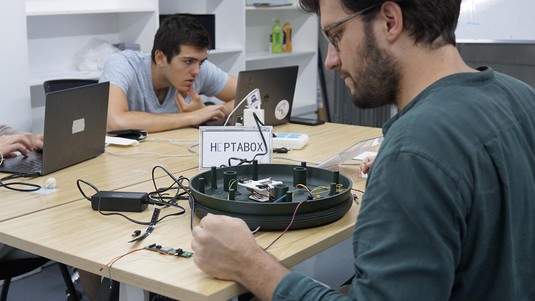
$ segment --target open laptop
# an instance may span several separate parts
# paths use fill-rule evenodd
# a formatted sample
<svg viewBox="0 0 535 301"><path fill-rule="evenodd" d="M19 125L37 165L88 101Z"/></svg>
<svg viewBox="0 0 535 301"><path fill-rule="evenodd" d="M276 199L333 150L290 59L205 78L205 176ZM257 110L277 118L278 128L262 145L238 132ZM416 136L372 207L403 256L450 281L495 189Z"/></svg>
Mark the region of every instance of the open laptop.
<svg viewBox="0 0 535 301"><path fill-rule="evenodd" d="M44 175L100 155L104 152L106 129L109 87L109 82L105 82L74 88L47 93L45 102L44 135L43 151L31 151L28 157L19 156L6 159L0 167L0 172L19 173L29 175Z"/></svg>
<svg viewBox="0 0 535 301"><path fill-rule="evenodd" d="M288 123L290 118L297 78L298 72L298 66L287 66L283 67L241 71L238 75L237 88L235 100L235 110L226 125L232 125L243 124L243 113L246 106L246 101L239 105L240 101L246 97L249 93L255 89L259 89L261 100L261 107L264 111L264 125L278 125ZM223 125L226 120L212 120L203 125Z"/></svg>

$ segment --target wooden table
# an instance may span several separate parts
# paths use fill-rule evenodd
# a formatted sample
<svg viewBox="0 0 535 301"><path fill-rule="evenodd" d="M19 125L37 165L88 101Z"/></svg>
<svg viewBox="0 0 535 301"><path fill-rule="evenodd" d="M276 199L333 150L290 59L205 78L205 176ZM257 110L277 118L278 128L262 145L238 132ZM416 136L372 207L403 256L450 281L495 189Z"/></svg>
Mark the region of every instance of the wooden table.
<svg viewBox="0 0 535 301"><path fill-rule="evenodd" d="M169 217L158 224L151 236L138 243L128 243L134 230L144 231L146 226L139 226L116 216L104 216L91 209L88 201L74 198L59 205L0 222L0 241L72 266L108 277L110 269L99 270L114 258L153 243L169 247L191 250L190 211L186 201L180 201L187 210L185 215ZM244 292L244 288L233 282L216 280L206 275L195 266L192 259L167 256L145 250L141 250L125 256L113 264L111 271L112 279L180 300L225 300ZM290 267L350 237L357 217L359 207L355 202L348 213L336 222L323 226L301 230L289 231L268 250L285 265ZM380 129L332 124L310 127L290 124L275 128L275 132L304 132L310 135L309 144L301 150L293 150L283 156L299 160L322 161L360 140L381 135ZM126 191L153 191L152 183L147 176L127 176L122 179L111 179L111 173L108 179L114 183L107 186ZM340 166L340 172L354 180L354 187L362 189L366 181L358 177L358 166ZM106 160L96 160L91 168L106 174L108 168L125 159L105 155ZM180 170L177 165L173 172L175 176L183 175L189 178L199 173L193 157L189 159L190 167ZM265 247L278 236L281 232L261 232L254 235L259 244ZM150 206L145 212L127 214L133 219L149 221L152 210ZM106 179L97 179L95 174L95 184L105 186ZM162 209L161 215L178 211L173 208ZM289 164L286 160L274 159L275 163ZM182 130L171 132L182 136ZM141 164L147 168L152 165L147 162ZM170 166L175 166L176 162L166 162ZM73 173L79 168L71 168ZM84 170L90 166L79 167Z"/></svg>
<svg viewBox="0 0 535 301"><path fill-rule="evenodd" d="M76 179L82 179L93 184L100 190L115 190L149 180L154 166L158 165L165 166L170 172L180 172L198 166L197 156L188 151L187 146L178 146L165 141L145 141L134 147L114 146L107 147L105 153L97 157L47 175L31 179L24 179L20 181L37 184L42 186L47 178L52 177L56 179L58 191L54 193L44 195L33 193L25 193L10 190L0 187L0 198L2 206L0 213L0 221L24 216L30 213L54 207L74 201L84 199L76 185ZM198 139L198 129L187 128L182 130L151 134L148 139ZM170 155L194 155L187 157L161 157L153 154ZM127 155L140 152L152 154ZM90 194L94 193L90 187L86 192ZM8 175L0 173L0 176ZM111 153L123 155L115 155Z"/></svg>

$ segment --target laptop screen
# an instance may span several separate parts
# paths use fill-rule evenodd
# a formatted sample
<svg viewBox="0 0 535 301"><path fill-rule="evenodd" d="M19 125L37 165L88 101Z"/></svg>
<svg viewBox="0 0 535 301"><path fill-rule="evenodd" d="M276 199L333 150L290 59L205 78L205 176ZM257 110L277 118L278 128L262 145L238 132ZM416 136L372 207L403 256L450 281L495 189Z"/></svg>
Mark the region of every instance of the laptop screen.
<svg viewBox="0 0 535 301"><path fill-rule="evenodd" d="M292 107L298 72L298 66L286 66L282 67L241 71L238 76L237 88L235 101L237 106L253 89L259 89L261 101L261 107L264 111L264 125L277 125L289 122ZM245 100L235 111L231 119L230 125L238 123L243 124L243 112L246 106Z"/></svg>
<svg viewBox="0 0 535 301"><path fill-rule="evenodd" d="M32 153L27 159L20 155L16 157L7 159L5 163L0 166L0 172L31 173L46 174L100 155L104 152L108 103L109 83L105 82L74 88L47 93L45 103L44 143L42 153ZM33 169L37 164L29 164L32 159L43 161L39 164L40 171Z"/></svg>

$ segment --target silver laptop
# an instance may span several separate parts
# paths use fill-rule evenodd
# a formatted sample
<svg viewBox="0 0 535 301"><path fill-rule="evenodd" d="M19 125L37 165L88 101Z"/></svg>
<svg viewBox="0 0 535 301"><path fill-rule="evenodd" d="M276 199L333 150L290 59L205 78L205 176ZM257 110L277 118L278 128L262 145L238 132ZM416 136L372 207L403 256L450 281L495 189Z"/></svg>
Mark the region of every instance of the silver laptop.
<svg viewBox="0 0 535 301"><path fill-rule="evenodd" d="M106 129L109 87L109 82L105 82L74 88L47 93L45 102L44 139L43 151L30 152L28 157L19 156L6 159L0 167L0 172L19 173L29 175L44 175L64 168L97 156L104 152Z"/></svg>
<svg viewBox="0 0 535 301"><path fill-rule="evenodd" d="M246 106L246 101L237 107L241 100L245 98L249 93L255 89L259 89L261 100L261 107L264 111L264 125L278 125L288 123L290 118L298 72L298 66L286 66L282 67L241 71L238 75L237 88L235 100L235 110L228 122L227 125L243 124L243 113ZM211 120L202 125L223 125L226 120Z"/></svg>

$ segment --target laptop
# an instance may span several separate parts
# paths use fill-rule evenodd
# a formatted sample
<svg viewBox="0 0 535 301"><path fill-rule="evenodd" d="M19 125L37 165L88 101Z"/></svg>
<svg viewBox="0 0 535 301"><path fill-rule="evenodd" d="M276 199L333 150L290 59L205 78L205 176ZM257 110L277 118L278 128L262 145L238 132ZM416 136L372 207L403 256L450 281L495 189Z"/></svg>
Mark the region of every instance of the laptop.
<svg viewBox="0 0 535 301"><path fill-rule="evenodd" d="M109 82L104 82L74 88L47 93L45 98L44 141L43 150L30 152L28 158L21 155L6 159L0 167L0 172L17 173L29 175L44 175L64 168L100 155L104 152L107 117Z"/></svg>
<svg viewBox="0 0 535 301"><path fill-rule="evenodd" d="M264 124L273 126L288 123L290 118L297 78L299 66L287 66L283 67L241 71L238 75L237 88L235 100L235 111L230 117L227 125L232 125L243 124L243 112L246 107L247 101L240 103L249 93L255 89L259 89L261 101L261 107L264 111ZM210 120L203 125L223 125L226 120Z"/></svg>

